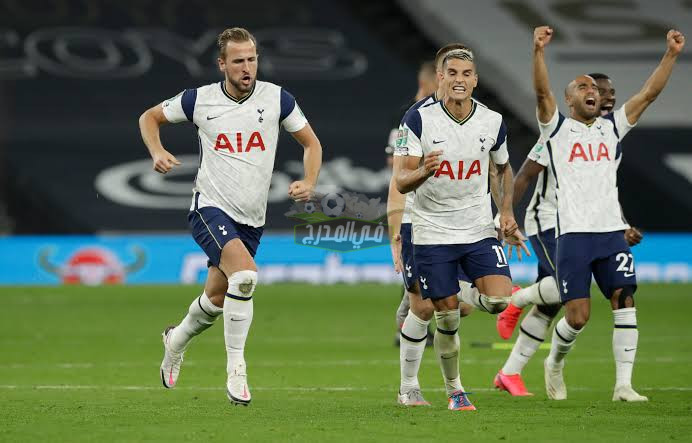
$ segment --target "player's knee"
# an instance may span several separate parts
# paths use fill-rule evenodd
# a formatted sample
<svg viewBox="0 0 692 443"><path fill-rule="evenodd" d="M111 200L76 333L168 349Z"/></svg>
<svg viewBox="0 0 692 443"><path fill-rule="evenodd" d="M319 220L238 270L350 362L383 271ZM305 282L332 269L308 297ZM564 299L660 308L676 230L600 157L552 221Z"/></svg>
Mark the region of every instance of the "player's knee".
<svg viewBox="0 0 692 443"><path fill-rule="evenodd" d="M615 289L612 294L611 299L611 306L613 310L622 309L627 308L634 307L634 300L633 298L635 290L635 287L631 285L626 285L621 288Z"/></svg>
<svg viewBox="0 0 692 443"><path fill-rule="evenodd" d="M567 323L573 328L577 330L581 330L588 322L589 318L589 313L582 311L574 311L567 314Z"/></svg>
<svg viewBox="0 0 692 443"><path fill-rule="evenodd" d="M237 271L231 274L228 279L228 289L226 296L234 299L243 300L250 300L252 296L258 280L258 272L251 270L240 270L242 271Z"/></svg>
<svg viewBox="0 0 692 443"><path fill-rule="evenodd" d="M416 304L411 306L411 311L418 317L423 320L427 321L431 320L434 313L434 308L431 304L422 303Z"/></svg>
<svg viewBox="0 0 692 443"><path fill-rule="evenodd" d="M460 318L458 309L447 311L439 311L435 312L435 317L437 326L437 330L435 334L435 346L440 355L446 358L458 354L459 346L459 342L457 334L460 322Z"/></svg>

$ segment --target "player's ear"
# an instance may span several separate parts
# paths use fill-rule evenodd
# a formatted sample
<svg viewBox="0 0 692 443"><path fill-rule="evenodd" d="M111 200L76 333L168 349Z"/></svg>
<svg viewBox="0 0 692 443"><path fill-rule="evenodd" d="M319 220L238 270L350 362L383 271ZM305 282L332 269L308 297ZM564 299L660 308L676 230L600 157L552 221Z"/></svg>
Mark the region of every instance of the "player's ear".
<svg viewBox="0 0 692 443"><path fill-rule="evenodd" d="M219 68L220 71L223 72L225 71L225 60L218 56L217 61Z"/></svg>

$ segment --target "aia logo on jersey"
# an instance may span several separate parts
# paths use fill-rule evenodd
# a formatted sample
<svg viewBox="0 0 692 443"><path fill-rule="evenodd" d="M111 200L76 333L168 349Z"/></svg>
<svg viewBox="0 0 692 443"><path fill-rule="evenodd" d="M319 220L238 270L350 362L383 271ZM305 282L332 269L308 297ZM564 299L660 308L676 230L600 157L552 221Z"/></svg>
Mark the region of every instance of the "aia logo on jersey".
<svg viewBox="0 0 692 443"><path fill-rule="evenodd" d="M604 143L600 143L597 150L596 154L594 156L594 149L591 143L588 144L588 151L583 147L581 143L575 143L572 148L570 156L568 162L572 162L576 160L581 159L584 161L600 161L603 159L610 161L609 152L608 147Z"/></svg>
<svg viewBox="0 0 692 443"><path fill-rule="evenodd" d="M456 176L451 164L448 160L443 160L434 175L437 178L441 176L447 176L450 180L458 179L456 180L470 179L472 175L476 175L481 176L481 169L480 160L474 160L464 175L464 161L458 161L458 167L456 172Z"/></svg>
<svg viewBox="0 0 692 443"><path fill-rule="evenodd" d="M230 134L223 134L225 133L218 134L214 148L215 151L224 150L228 150L229 153L236 153L248 152L254 148L259 148L262 152L266 149L260 132L255 131L250 136L246 144L243 143L243 133L239 132L235 134L235 147L229 139Z"/></svg>

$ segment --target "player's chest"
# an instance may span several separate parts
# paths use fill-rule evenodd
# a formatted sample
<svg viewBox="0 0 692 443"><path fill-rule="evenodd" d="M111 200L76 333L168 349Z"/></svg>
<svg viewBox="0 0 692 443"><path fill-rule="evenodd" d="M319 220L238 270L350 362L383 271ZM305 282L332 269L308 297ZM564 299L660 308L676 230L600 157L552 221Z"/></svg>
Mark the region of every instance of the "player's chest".
<svg viewBox="0 0 692 443"><path fill-rule="evenodd" d="M470 122L461 125L452 121L448 122L444 121L431 122L427 126L423 142L426 152L441 150L443 151L443 156L450 159L478 159L487 158L491 148L495 145L497 134L492 134L488 127L482 123Z"/></svg>
<svg viewBox="0 0 692 443"><path fill-rule="evenodd" d="M595 124L590 127L580 125L571 126L562 130L560 136L554 141L553 152L557 164L572 169L580 170L601 169L613 166L617 155L618 140L612 129L601 124Z"/></svg>

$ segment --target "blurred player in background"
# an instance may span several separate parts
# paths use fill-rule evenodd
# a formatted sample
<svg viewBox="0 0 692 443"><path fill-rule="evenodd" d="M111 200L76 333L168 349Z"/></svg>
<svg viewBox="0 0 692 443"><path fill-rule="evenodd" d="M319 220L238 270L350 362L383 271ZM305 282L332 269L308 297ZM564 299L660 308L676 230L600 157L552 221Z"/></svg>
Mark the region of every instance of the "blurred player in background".
<svg viewBox="0 0 692 443"><path fill-rule="evenodd" d="M253 294L258 280L257 269L254 259L265 222L266 207L280 127L289 132L304 149L305 179L290 184L288 191L290 197L298 201L305 201L311 196L318 177L322 154L320 143L291 94L276 84L256 80L258 57L255 37L242 27L224 30L218 37L219 56L218 61L219 70L224 74L224 81L185 91L146 111L139 119L142 137L152 157L155 171L165 174L181 163L160 144L160 128L163 124L190 121L196 126L200 148L200 164L193 191L193 198L188 218L193 237L209 258L209 270L203 294L194 299L180 324L166 328L163 334L164 352L160 373L164 387L173 388L176 384L186 348L193 337L210 327L219 316L223 315L225 344L227 353L227 397L233 404L248 405L251 400L244 354L245 344L253 317Z"/></svg>
<svg viewBox="0 0 692 443"><path fill-rule="evenodd" d="M494 383L498 389L505 390L514 396L522 396L533 395L527 391L521 375L522 370L544 341L550 324L561 308L558 289L554 278L555 270L555 254L556 198L555 179L551 172L542 165L548 163L546 144L539 139L515 177L514 186L514 205L519 204L529 184L536 178L537 184L527 209L524 224L525 230L538 259L538 277L536 283L513 293L510 305L497 318L497 329L502 339L510 339L523 309L530 305L534 305L522 321L518 338L506 362L495 378ZM609 77L601 73L593 73L588 75L595 80L598 87L600 98L600 115L604 116L613 111L616 101L615 90ZM629 227L625 231L625 237L630 247L638 244L643 237L637 228Z"/></svg>
<svg viewBox="0 0 692 443"><path fill-rule="evenodd" d="M442 61L444 99L406 113L397 145L396 155L405 156L395 174L396 189L403 194L415 191L415 201L412 207L412 238L415 267L423 300L432 300L437 327L434 342L449 399L448 408L452 410L475 410L462 386L459 374L459 339L457 334L460 322L458 293L460 289L458 274L459 265L474 282L479 292L492 302L487 309L507 301L511 291L511 278L502 246L497 238L492 216L491 199L489 193L488 163L492 160L497 166L502 185L502 202L500 208L500 225L506 237L518 234L512 208L512 174L506 145L506 129L501 115L477 103L471 96L478 79L472 52L466 48L448 51ZM425 333L430 318L420 318L414 313L413 302L402 331L402 354L405 342L413 342ZM514 243L524 247L523 243L514 236Z"/></svg>
<svg viewBox="0 0 692 443"><path fill-rule="evenodd" d="M633 296L637 287L633 256L622 233L628 227L622 216L618 200L617 171L622 148L620 142L664 88L685 42L683 34L672 29L667 35L667 49L660 63L639 92L616 111L601 118L599 89L595 80L587 75L579 75L564 89L571 116L566 118L558 111L555 98L550 87L544 52L552 37L554 31L546 25L534 30L533 71L534 87L537 99L537 116L541 135L548 153L548 160L543 166L550 167L555 180L557 211L555 268L561 303L565 305L566 315L555 325L549 357L544 361L546 390L549 398L559 400L568 397L563 377L564 359L588 321L590 314L590 288L592 276L611 305L614 317L613 348L616 371L613 401L648 401L647 397L639 395L632 387L631 378L638 340L636 313Z"/></svg>

